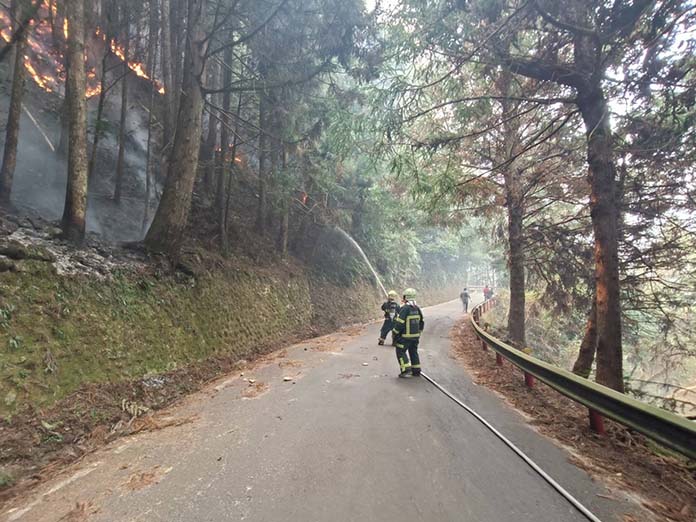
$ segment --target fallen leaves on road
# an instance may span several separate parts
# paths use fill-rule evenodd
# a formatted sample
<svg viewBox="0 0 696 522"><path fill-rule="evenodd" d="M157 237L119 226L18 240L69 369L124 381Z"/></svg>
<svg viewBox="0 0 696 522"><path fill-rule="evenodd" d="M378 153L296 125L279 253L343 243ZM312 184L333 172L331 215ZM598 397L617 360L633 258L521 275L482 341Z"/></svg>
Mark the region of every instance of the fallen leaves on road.
<svg viewBox="0 0 696 522"><path fill-rule="evenodd" d="M294 360L289 360L285 361L282 361L277 364L281 368L296 368L304 366L302 365L304 364L300 361Z"/></svg>
<svg viewBox="0 0 696 522"><path fill-rule="evenodd" d="M242 391L242 397L247 399L256 398L270 389L268 385L262 382L256 383L251 383L250 381L250 386Z"/></svg>
<svg viewBox="0 0 696 522"><path fill-rule="evenodd" d="M127 481L123 485L124 488L130 491L135 491L140 490L157 483L161 480L163 474L159 466L156 466L148 471L137 472L131 475Z"/></svg>
<svg viewBox="0 0 696 522"><path fill-rule="evenodd" d="M147 431L156 431L171 427L176 427L191 423L197 420L199 416L193 415L192 416L182 417L166 417L146 416L138 419L132 424L131 434Z"/></svg>
<svg viewBox="0 0 696 522"><path fill-rule="evenodd" d="M98 512L98 509L94 508L91 502L77 502L74 508L72 509L58 520L58 522L84 522L88 520L89 516Z"/></svg>

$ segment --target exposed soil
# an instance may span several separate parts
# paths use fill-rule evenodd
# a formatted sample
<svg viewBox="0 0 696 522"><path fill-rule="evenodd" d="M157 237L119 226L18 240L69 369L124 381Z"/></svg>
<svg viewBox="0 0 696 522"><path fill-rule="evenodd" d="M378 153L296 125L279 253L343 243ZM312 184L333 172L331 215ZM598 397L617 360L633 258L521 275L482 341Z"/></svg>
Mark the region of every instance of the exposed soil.
<svg viewBox="0 0 696 522"><path fill-rule="evenodd" d="M621 488L637 493L643 504L663 520L682 522L696 522L696 462L673 455L643 436L609 420L605 420L607 435L599 436L589 429L586 409L539 382L532 390L525 386L522 372L506 361L501 368L496 365L493 350L484 351L467 317L453 329L453 357L467 367L477 384L484 385L498 392L529 419L530 424L542 433L555 439L572 452L571 462L592 474ZM635 520L627 517L626 522Z"/></svg>

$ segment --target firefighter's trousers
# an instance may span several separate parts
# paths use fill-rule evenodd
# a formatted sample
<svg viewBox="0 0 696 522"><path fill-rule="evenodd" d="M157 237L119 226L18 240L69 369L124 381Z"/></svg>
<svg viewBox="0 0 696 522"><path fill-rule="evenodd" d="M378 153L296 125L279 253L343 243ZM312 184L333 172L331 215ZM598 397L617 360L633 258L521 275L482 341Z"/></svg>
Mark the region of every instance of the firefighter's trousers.
<svg viewBox="0 0 696 522"><path fill-rule="evenodd" d="M420 361L418 353L419 339L399 339L396 343L396 354L400 367L401 373L406 373L410 372L414 375L420 375L421 369Z"/></svg>
<svg viewBox="0 0 696 522"><path fill-rule="evenodd" d="M380 338L381 340L385 340L388 334L393 328L393 320L390 318L385 318L385 319L380 332Z"/></svg>

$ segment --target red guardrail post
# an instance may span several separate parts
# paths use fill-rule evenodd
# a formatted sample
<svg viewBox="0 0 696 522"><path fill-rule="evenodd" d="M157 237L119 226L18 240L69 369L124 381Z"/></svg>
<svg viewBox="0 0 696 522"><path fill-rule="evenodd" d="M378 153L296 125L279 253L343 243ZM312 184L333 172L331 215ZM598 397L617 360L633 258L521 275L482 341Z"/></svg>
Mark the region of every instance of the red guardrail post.
<svg viewBox="0 0 696 522"><path fill-rule="evenodd" d="M488 346L486 342L482 340L482 348L485 352L488 348Z"/></svg>
<svg viewBox="0 0 696 522"><path fill-rule="evenodd" d="M601 414L595 410L589 408L589 414L590 426L591 430L601 435L605 435L605 428L603 418Z"/></svg>
<svg viewBox="0 0 696 522"><path fill-rule="evenodd" d="M534 376L526 372L524 372L525 384L527 387L532 388L534 387L535 381Z"/></svg>
<svg viewBox="0 0 696 522"><path fill-rule="evenodd" d="M502 356L498 353L496 353L496 365L498 366L502 366L503 364L503 360Z"/></svg>

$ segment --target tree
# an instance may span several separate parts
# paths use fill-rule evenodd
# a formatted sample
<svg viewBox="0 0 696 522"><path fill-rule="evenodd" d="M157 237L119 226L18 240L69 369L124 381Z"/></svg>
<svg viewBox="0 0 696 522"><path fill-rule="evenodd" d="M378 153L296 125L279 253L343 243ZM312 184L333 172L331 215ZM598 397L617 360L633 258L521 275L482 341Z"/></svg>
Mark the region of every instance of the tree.
<svg viewBox="0 0 696 522"><path fill-rule="evenodd" d="M20 121L25 83L24 51L27 45L26 33L20 23L24 16L24 12L31 12L34 8L25 0L13 0L12 16L15 21L13 32L15 40L14 45L15 50L14 55L12 86L8 115L2 166L0 170L0 203L9 204L11 195L13 181L17 160L17 150L19 135Z"/></svg>
<svg viewBox="0 0 696 522"><path fill-rule="evenodd" d="M181 100L173 146L168 163L168 170L163 195L151 226L145 239L146 246L152 251L166 253L174 259L178 257L189 215L192 193L196 175L202 128L203 95L201 85L207 41L205 30L205 12L207 5L207 0L189 0L187 14L188 22L185 49L185 61Z"/></svg>
<svg viewBox="0 0 696 522"><path fill-rule="evenodd" d="M81 242L84 237L86 225L88 171L87 152L87 111L85 94L86 90L86 80L84 60L85 52L85 13L83 0L66 0L66 10L68 29L67 75L66 96L67 112L69 123L68 164L67 190L62 222L63 235L73 242Z"/></svg>
<svg viewBox="0 0 696 522"><path fill-rule="evenodd" d="M131 41L131 16L130 11L132 7L126 4L123 13L124 38L125 42L124 59L122 66L123 70L121 84L121 110L119 127L118 152L116 171L114 195L114 199L116 203L120 203L122 190L122 186L126 168L125 153L127 134L128 92L128 83L130 70L129 66Z"/></svg>

